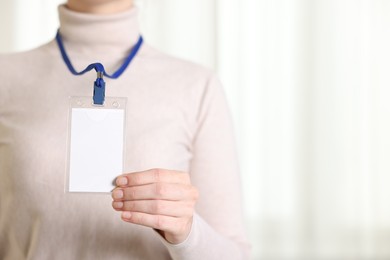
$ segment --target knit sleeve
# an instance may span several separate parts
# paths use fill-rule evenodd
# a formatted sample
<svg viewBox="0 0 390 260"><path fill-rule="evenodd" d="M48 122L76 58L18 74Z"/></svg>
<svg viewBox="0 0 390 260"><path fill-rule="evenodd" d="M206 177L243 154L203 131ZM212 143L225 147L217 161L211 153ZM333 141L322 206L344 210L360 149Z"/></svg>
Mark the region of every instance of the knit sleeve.
<svg viewBox="0 0 390 260"><path fill-rule="evenodd" d="M212 76L203 92L197 114L197 130L193 142L193 155L190 172L192 184L199 190L200 197L197 203L192 229L188 238L180 244L174 245L162 241L167 247L173 259L195 260L202 259L247 259L249 255L249 244L246 238L244 230L241 201L240 181L232 122L223 89L218 79Z"/></svg>

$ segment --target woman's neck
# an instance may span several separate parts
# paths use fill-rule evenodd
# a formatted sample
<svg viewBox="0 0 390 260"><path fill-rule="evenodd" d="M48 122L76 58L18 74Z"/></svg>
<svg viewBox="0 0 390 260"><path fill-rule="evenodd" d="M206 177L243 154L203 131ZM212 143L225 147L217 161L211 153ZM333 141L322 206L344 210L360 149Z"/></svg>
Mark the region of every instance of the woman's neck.
<svg viewBox="0 0 390 260"><path fill-rule="evenodd" d="M133 0L68 0L66 6L71 10L78 12L94 14L112 14L119 13L125 11L129 9L133 6Z"/></svg>

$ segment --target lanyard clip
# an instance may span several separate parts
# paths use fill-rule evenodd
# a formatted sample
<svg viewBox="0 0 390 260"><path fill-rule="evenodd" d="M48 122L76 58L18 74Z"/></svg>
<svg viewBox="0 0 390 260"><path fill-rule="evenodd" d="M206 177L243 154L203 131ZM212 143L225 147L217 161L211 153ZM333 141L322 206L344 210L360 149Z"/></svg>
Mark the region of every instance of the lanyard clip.
<svg viewBox="0 0 390 260"><path fill-rule="evenodd" d="M105 96L105 83L103 79L103 73L102 71L98 71L97 74L97 78L94 83L93 100L94 105L102 105L104 104Z"/></svg>

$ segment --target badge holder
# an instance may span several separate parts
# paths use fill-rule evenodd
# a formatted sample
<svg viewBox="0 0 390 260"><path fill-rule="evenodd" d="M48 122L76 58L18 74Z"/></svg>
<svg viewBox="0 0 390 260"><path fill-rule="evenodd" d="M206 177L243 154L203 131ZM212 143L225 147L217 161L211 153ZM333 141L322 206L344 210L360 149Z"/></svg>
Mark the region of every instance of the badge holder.
<svg viewBox="0 0 390 260"><path fill-rule="evenodd" d="M125 59L122 65L112 74L107 74L102 63L97 62L90 64L83 70L79 72L75 70L68 56L63 43L59 29L55 38L59 48L62 57L70 72L74 75L82 75L92 70L97 71L97 78L94 83L93 98L89 97L70 97L68 151L66 182L65 192L110 192L114 187L114 182L116 177L123 173L124 151L125 115L126 98L105 98L105 84L103 76L113 79L119 78L129 65L139 50L144 40L141 35L129 54Z"/></svg>
<svg viewBox="0 0 390 260"><path fill-rule="evenodd" d="M65 192L111 192L114 187L116 177L123 173L124 153L124 145L126 98L105 98L103 89L103 96L98 92L94 91L94 97L70 97L68 141L68 151L66 185Z"/></svg>

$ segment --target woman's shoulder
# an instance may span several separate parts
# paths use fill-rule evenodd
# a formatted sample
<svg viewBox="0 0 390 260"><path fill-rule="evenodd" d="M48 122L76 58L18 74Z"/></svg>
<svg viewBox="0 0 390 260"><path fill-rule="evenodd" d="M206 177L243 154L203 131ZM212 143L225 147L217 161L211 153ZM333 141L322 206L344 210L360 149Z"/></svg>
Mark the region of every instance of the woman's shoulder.
<svg viewBox="0 0 390 260"><path fill-rule="evenodd" d="M36 68L37 63L42 62L42 58L48 62L52 59L50 54L54 54L54 43L55 42L51 41L47 43L35 48L29 50L17 52L5 53L0 53L0 67L2 68L0 71L1 76L5 76L11 72L9 71L19 71L21 72L30 70L35 67Z"/></svg>
<svg viewBox="0 0 390 260"><path fill-rule="evenodd" d="M4 100L12 98L13 94L16 92L23 92L25 88L29 86L39 78L43 78L51 73L55 59L53 58L55 55L53 42L49 42L36 48L26 51L0 54L0 77L1 81L0 88L0 104Z"/></svg>
<svg viewBox="0 0 390 260"><path fill-rule="evenodd" d="M204 66L191 61L176 57L159 50L152 46L148 44L144 44L140 58L144 62L149 64L149 68L153 69L167 73L184 77L191 79L197 78L198 79L203 78L201 79L209 78L214 76L214 71Z"/></svg>

